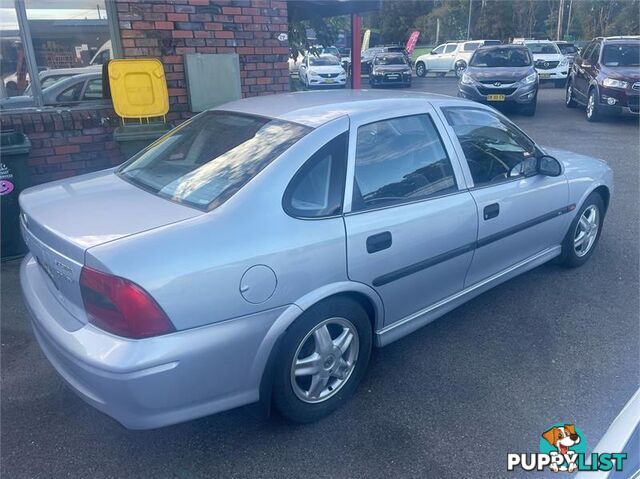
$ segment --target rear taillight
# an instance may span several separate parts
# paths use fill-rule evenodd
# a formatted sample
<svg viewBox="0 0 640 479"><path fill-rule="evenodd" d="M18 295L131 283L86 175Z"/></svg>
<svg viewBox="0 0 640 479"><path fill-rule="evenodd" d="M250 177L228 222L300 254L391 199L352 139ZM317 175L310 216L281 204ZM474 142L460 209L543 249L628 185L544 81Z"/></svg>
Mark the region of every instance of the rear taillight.
<svg viewBox="0 0 640 479"><path fill-rule="evenodd" d="M137 285L123 278L98 271L84 266L81 271L80 282L82 298L89 322L106 331L120 336L137 339L165 334L175 331L174 326L160 307L149 294Z"/></svg>

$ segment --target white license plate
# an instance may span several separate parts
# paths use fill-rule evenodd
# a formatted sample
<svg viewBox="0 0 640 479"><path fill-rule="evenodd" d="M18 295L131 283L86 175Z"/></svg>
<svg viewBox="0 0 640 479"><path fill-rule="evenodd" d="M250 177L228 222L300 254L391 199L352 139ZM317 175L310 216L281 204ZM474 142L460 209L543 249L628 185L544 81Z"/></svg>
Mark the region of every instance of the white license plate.
<svg viewBox="0 0 640 479"><path fill-rule="evenodd" d="M505 101L505 95L501 94L489 94L491 95L487 95L487 101Z"/></svg>
<svg viewBox="0 0 640 479"><path fill-rule="evenodd" d="M334 83L335 81L335 79L325 79L325 83Z"/></svg>
<svg viewBox="0 0 640 479"><path fill-rule="evenodd" d="M543 74L539 74L539 78L542 79L548 79L552 76L550 74L546 74L542 73Z"/></svg>
<svg viewBox="0 0 640 479"><path fill-rule="evenodd" d="M391 80L394 80L399 78L399 75L388 75L387 78Z"/></svg>

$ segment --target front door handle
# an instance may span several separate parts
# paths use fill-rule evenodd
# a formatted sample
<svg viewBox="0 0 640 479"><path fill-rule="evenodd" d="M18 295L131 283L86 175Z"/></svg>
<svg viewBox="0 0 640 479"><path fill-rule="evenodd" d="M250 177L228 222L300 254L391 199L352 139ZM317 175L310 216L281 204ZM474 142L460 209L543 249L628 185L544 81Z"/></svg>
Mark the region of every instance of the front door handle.
<svg viewBox="0 0 640 479"><path fill-rule="evenodd" d="M494 203L489 205L484 208L484 220L489 220L489 219L497 217L499 214L500 209L498 203Z"/></svg>
<svg viewBox="0 0 640 479"><path fill-rule="evenodd" d="M392 236L389 231L385 231L371 236L367 238L366 243L367 252L371 254L388 248L392 245Z"/></svg>

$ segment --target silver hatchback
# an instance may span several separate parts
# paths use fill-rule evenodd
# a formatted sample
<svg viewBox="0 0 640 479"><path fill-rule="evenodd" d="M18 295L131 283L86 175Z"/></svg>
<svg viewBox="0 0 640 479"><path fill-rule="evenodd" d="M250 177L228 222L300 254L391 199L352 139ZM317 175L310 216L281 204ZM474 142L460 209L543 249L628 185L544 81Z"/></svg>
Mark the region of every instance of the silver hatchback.
<svg viewBox="0 0 640 479"><path fill-rule="evenodd" d="M22 231L31 252L22 263L21 280L36 338L56 370L83 399L130 428L156 428L258 401L274 405L285 417L302 422L316 420L331 412L353 394L367 367L371 349L399 339L490 288L556 257L567 266L581 266L595 251L612 191L612 172L603 161L559 150L544 149L493 109L461 99L405 92L338 91L290 94L237 101L200 114L155 142L121 167L31 188L21 194Z"/></svg>

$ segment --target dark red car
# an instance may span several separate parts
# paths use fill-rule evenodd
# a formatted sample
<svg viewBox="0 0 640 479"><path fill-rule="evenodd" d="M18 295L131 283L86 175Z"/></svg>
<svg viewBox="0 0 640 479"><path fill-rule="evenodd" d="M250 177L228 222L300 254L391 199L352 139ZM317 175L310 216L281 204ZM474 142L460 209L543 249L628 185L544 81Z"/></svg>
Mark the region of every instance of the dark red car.
<svg viewBox="0 0 640 479"><path fill-rule="evenodd" d="M640 114L640 36L630 36L626 37L616 37L596 38L583 49L581 53L576 56L567 81L566 98L566 107L572 107L581 104L586 106L586 116L589 121L598 121L605 114L631 113L636 115Z"/></svg>

